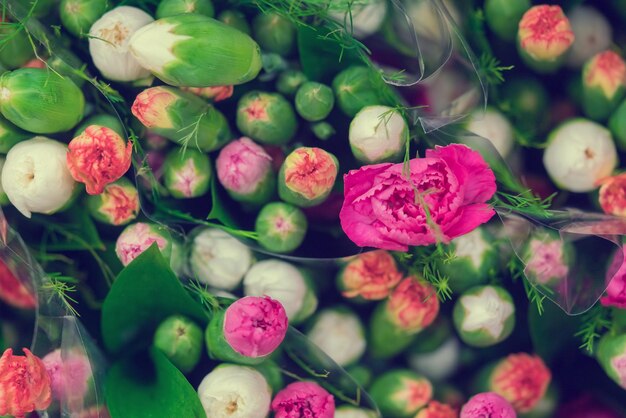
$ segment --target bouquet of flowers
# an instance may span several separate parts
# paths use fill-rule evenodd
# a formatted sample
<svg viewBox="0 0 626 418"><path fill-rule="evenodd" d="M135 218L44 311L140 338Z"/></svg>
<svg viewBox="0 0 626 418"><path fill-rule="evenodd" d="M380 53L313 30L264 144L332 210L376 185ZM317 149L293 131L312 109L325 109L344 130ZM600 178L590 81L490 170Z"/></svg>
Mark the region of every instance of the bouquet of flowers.
<svg viewBox="0 0 626 418"><path fill-rule="evenodd" d="M81 417L278 417L363 418L625 416L626 336L624 254L626 184L618 166L626 135L626 64L620 54L626 5L620 0L592 7L573 0L560 5L517 0L454 1L446 0L0 0L0 104L1 200L7 217L0 216L0 300L9 305L0 342L6 349L0 361L0 414ZM35 334L19 332L35 321ZM21 357L11 349L31 345Z"/></svg>

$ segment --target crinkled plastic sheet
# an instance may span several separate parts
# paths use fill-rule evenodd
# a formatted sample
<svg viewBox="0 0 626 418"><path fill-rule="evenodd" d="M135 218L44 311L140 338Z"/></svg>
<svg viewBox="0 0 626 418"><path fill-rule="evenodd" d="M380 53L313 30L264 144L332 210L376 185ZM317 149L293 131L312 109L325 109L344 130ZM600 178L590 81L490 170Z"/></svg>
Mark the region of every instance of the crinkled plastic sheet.
<svg viewBox="0 0 626 418"><path fill-rule="evenodd" d="M79 417L102 418L109 417L105 412L100 412L104 406L102 391L103 374L106 364L102 355L77 317L67 310L57 294L45 285L51 282L33 257L18 233L9 226L4 215L0 209L0 259L20 282L37 300L37 316L31 348L32 352L41 358L59 349L61 361L58 375L61 380L68 381L72 380L72 369L66 359L79 357L83 359L87 369L87 375L90 375L86 392L81 396L67 392L61 399L55 398L47 411L39 412L42 417Z"/></svg>
<svg viewBox="0 0 626 418"><path fill-rule="evenodd" d="M537 210L521 207L516 209L496 208L497 214L502 223L504 235L512 245L513 256L518 258L524 267L524 277L542 294L562 308L569 315L583 314L594 305L605 291L610 281L617 276L618 269L624 261L623 248L623 238L626 234L626 219L598 213L584 211L574 208L566 208L562 210ZM430 146L463 143L480 152L493 169L498 181L498 191L522 197L529 189L523 185L489 140L457 127L446 127L425 136Z"/></svg>

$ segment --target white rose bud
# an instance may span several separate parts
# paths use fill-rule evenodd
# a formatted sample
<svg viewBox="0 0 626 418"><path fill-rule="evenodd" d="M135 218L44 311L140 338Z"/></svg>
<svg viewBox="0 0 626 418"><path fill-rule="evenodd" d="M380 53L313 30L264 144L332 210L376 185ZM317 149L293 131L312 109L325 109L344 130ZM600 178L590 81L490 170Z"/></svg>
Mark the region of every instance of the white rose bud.
<svg viewBox="0 0 626 418"><path fill-rule="evenodd" d="M252 255L250 249L240 242L220 229L213 229L207 228L198 233L193 240L190 257L190 266L193 274L198 280L215 288L226 290L233 290L239 285L244 275L248 270L252 262Z"/></svg>
<svg viewBox="0 0 626 418"><path fill-rule="evenodd" d="M1 184L1 179L0 181L0 205L3 206L7 205L9 202L8 198ZM4 156L0 156L0 174L1 174L3 166L4 166L6 159Z"/></svg>
<svg viewBox="0 0 626 418"><path fill-rule="evenodd" d="M269 413L271 398L271 390L266 380L261 373L250 367L227 364L222 364L205 376L198 388L198 394L207 417L216 418L265 418Z"/></svg>
<svg viewBox="0 0 626 418"><path fill-rule="evenodd" d="M335 413L334 418L376 418L378 415L373 411L365 409L355 407L351 406L345 406L345 405L336 409Z"/></svg>
<svg viewBox="0 0 626 418"><path fill-rule="evenodd" d="M301 271L291 264L286 262L274 259L259 261L252 266L246 274L243 282L244 286L244 292L246 296L268 296L278 301L282 304L291 323L295 323L304 319L313 313L317 305L317 298L308 285Z"/></svg>
<svg viewBox="0 0 626 418"><path fill-rule="evenodd" d="M398 160L404 152L408 129L406 121L398 111L386 106L367 106L357 113L350 125L349 132L349 140L352 151L357 160L369 164Z"/></svg>
<svg viewBox="0 0 626 418"><path fill-rule="evenodd" d="M458 370L460 359L460 353L461 349L459 341L455 338L451 338L433 351L426 353L412 354L408 360L409 364L413 369L431 379L436 380L445 380Z"/></svg>
<svg viewBox="0 0 626 418"><path fill-rule="evenodd" d="M332 0L329 6L330 16L340 23L345 25L347 31L353 30L353 34L358 38L364 38L378 31L385 19L387 8L387 0Z"/></svg>
<svg viewBox="0 0 626 418"><path fill-rule="evenodd" d="M142 67L130 52L128 45L130 39L135 32L144 26L154 21L152 17L140 9L129 6L120 6L106 13L91 26L89 33L89 50L95 65L105 78L117 81L134 81L148 77L151 73Z"/></svg>
<svg viewBox="0 0 626 418"><path fill-rule="evenodd" d="M595 55L610 48L612 41L612 27L606 18L594 8L585 6L578 6L569 13L568 18L575 38L567 58L567 65L574 68L580 68L584 63Z"/></svg>
<svg viewBox="0 0 626 418"><path fill-rule="evenodd" d="M514 137L512 125L506 117L500 112L493 108L489 108L485 111L474 111L468 121L467 129L471 132L484 138L489 140L503 158L507 158L514 144Z"/></svg>
<svg viewBox="0 0 626 418"><path fill-rule="evenodd" d="M323 351L340 366L346 366L358 361L365 351L366 347L366 341L363 326L358 316L346 308L331 308L322 311L317 315L313 326L307 335L310 340Z"/></svg>
<svg viewBox="0 0 626 418"><path fill-rule="evenodd" d="M575 192L588 192L599 187L598 181L610 175L618 164L617 152L610 131L598 124L585 119L579 118L564 123L558 127L550 134L547 147L544 152L543 162L548 173L557 186L563 189Z"/></svg>
<svg viewBox="0 0 626 418"><path fill-rule="evenodd" d="M10 202L26 217L30 218L32 213L38 213L51 214L64 207L73 196L76 184L69 171L66 164L67 145L55 140L43 137L36 137L19 143L10 149L6 157L6 161L2 169L1 180L2 186Z"/></svg>

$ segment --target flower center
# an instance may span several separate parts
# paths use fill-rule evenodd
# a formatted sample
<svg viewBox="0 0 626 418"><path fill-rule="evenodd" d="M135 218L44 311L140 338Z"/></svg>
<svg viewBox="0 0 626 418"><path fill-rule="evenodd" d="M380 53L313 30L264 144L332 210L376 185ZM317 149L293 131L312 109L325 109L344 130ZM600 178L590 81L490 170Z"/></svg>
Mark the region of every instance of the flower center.
<svg viewBox="0 0 626 418"><path fill-rule="evenodd" d="M66 11L70 14L78 14L80 11L80 6L79 2L75 1L71 1L66 3Z"/></svg>
<svg viewBox="0 0 626 418"><path fill-rule="evenodd" d="M7 101L10 99L11 95L11 94L10 90L6 87L2 87L1 89L0 87L0 101Z"/></svg>
<svg viewBox="0 0 626 418"><path fill-rule="evenodd" d="M266 110L266 103L261 99L254 99L244 110L247 116L250 121L261 120L267 120L268 118Z"/></svg>
<svg viewBox="0 0 626 418"><path fill-rule="evenodd" d="M584 152L587 159L593 159L595 155L595 153L592 149L588 148L586 148Z"/></svg>
<svg viewBox="0 0 626 418"><path fill-rule="evenodd" d="M110 28L102 28L99 34L102 39L117 46L121 46L129 35L129 29L120 22L116 22L114 26Z"/></svg>

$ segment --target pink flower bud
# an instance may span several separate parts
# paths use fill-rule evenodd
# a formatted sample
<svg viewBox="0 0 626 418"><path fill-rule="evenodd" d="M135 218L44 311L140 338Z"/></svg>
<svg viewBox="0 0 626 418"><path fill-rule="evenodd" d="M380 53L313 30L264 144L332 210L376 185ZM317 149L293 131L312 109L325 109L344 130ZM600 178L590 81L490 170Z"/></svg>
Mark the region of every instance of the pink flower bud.
<svg viewBox="0 0 626 418"><path fill-rule="evenodd" d="M42 361L27 349L23 348L24 356L14 356L12 349L5 350L0 360L0 415L12 415L18 418L24 418L26 414L34 411L47 409L51 402L51 381Z"/></svg>
<svg viewBox="0 0 626 418"><path fill-rule="evenodd" d="M227 308L224 318L224 337L233 350L242 355L249 357L262 357L271 354L284 340L288 327L288 321L286 313L283 307L279 302L268 297L257 297L249 296L238 300Z"/></svg>
<svg viewBox="0 0 626 418"><path fill-rule="evenodd" d="M168 110L170 106L179 98L170 90L161 86L146 89L137 96L131 108L133 115L138 118L143 125L149 128L159 128L163 129L172 128L174 125L169 115Z"/></svg>
<svg viewBox="0 0 626 418"><path fill-rule="evenodd" d="M68 168L73 178L77 181L85 183L87 193L92 195L102 193L106 185L113 182L121 177L129 170L131 162L132 146L131 142L126 143L113 129L96 125L89 125L82 134L73 139L68 146L68 151L66 159Z"/></svg>
<svg viewBox="0 0 626 418"><path fill-rule="evenodd" d="M626 309L626 262L624 261L626 257L626 248L625 248L616 252L607 271L607 277L610 281L606 290L606 296L604 296L600 299L601 305L609 307L611 306L622 309Z"/></svg>
<svg viewBox="0 0 626 418"><path fill-rule="evenodd" d="M458 413L451 406L435 401L431 401L427 406L427 407L422 409L414 418L458 418ZM491 418L496 418L495 416Z"/></svg>
<svg viewBox="0 0 626 418"><path fill-rule="evenodd" d="M125 266L150 247L155 242L163 255L168 261L171 255L172 245L172 239L170 234L166 229L155 224L137 222L126 227L117 239L115 251L121 263Z"/></svg>
<svg viewBox="0 0 626 418"><path fill-rule="evenodd" d="M70 353L62 358L61 349L56 349L45 356L42 360L51 381L52 396L63 404L69 405L70 409L78 408L82 407L84 399L88 389L88 384L89 380L92 376L92 369L90 363L89 358L81 353Z"/></svg>
<svg viewBox="0 0 626 418"><path fill-rule="evenodd" d="M599 192L599 202L604 212L611 215L626 217L626 172L603 180Z"/></svg>
<svg viewBox="0 0 626 418"><path fill-rule="evenodd" d="M322 203L329 195L335 183L338 173L338 162L335 156L320 148L310 147L300 147L291 152L284 161L279 174L279 194L282 200L303 207L312 206Z"/></svg>
<svg viewBox="0 0 626 418"><path fill-rule="evenodd" d="M481 418L485 417L496 418L516 418L516 412L509 402L501 396L496 393L490 392L476 394L464 405L461 411L460 418Z"/></svg>
<svg viewBox="0 0 626 418"><path fill-rule="evenodd" d="M313 418L334 418L335 404L334 397L319 385L313 382L296 382L287 386L276 395L272 402L271 407L274 414L275 418L298 418L302 417Z"/></svg>
<svg viewBox="0 0 626 418"><path fill-rule="evenodd" d="M565 54L574 41L574 35L569 22L560 6L554 5L539 5L531 8L525 13L519 23L518 36L521 48L532 58L539 61L553 61Z"/></svg>
<svg viewBox="0 0 626 418"><path fill-rule="evenodd" d="M234 91L234 87L231 85L227 86L201 87L182 87L182 90L188 91L194 94L207 99L217 102L225 100L231 97Z"/></svg>
<svg viewBox="0 0 626 418"><path fill-rule="evenodd" d="M619 89L624 87L626 83L626 64L622 58L614 52L609 50L595 55L585 66L583 71L584 83L589 87L599 87L607 98L612 99Z"/></svg>
<svg viewBox="0 0 626 418"><path fill-rule="evenodd" d="M106 186L101 194L96 196L89 196L87 199L87 205L92 215L98 220L113 225L124 225L135 219L140 209L138 190L126 178L122 178L117 181Z"/></svg>
<svg viewBox="0 0 626 418"><path fill-rule="evenodd" d="M543 397L551 380L551 373L540 357L531 355L524 353L512 354L499 362L491 374L490 383L491 390L492 390L504 398L514 407L516 411L523 413L532 410Z"/></svg>
<svg viewBox="0 0 626 418"><path fill-rule="evenodd" d="M386 308L388 314L392 322L400 328L408 332L418 332L432 323L438 315L439 309L439 302L434 288L424 280L408 277L402 281L392 293L387 303Z"/></svg>
<svg viewBox="0 0 626 418"><path fill-rule="evenodd" d="M402 273L397 269L396 264L393 258L387 251L379 250L361 254L357 256L347 264L340 276L340 286L343 290L342 295L347 298L361 297L367 300L380 300L386 298L394 287L399 283L402 278Z"/></svg>
<svg viewBox="0 0 626 418"><path fill-rule="evenodd" d="M216 162L218 179L223 186L228 190L237 194L246 195L254 193L271 170L271 166L272 158L267 154L263 148L255 143L247 137L243 137L229 143L220 151Z"/></svg>
<svg viewBox="0 0 626 418"><path fill-rule="evenodd" d="M11 306L24 309L33 309L37 306L37 301L33 292L26 287L14 274L4 261L0 259L0 299Z"/></svg>

